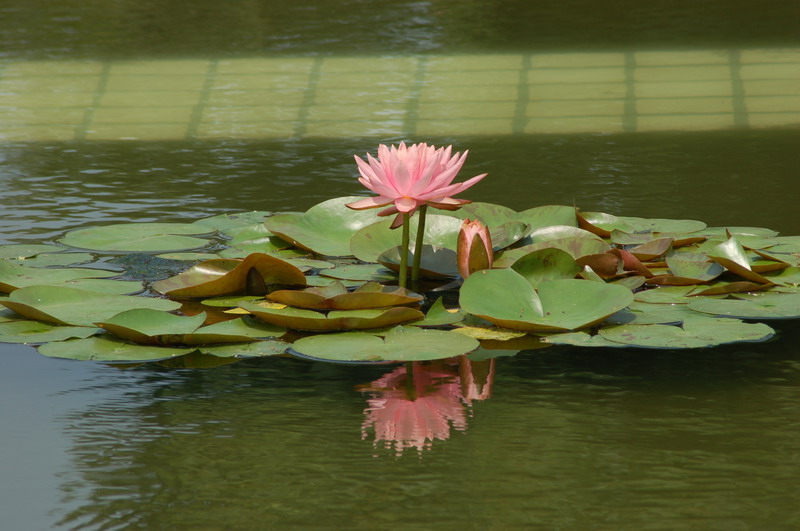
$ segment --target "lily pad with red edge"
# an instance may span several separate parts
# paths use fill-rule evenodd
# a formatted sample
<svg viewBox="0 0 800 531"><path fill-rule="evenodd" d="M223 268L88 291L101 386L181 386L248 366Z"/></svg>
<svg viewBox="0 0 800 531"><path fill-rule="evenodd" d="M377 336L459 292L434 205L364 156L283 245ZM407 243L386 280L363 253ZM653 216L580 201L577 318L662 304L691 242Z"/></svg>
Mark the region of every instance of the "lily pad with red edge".
<svg viewBox="0 0 800 531"><path fill-rule="evenodd" d="M275 308L266 308L256 303L243 303L239 306L266 322L289 329L321 332L330 331L381 328L423 319L424 315L421 311L407 307L394 307L386 309L353 310L345 311L333 311L326 313L310 310L287 307L279 309Z"/></svg>
<svg viewBox="0 0 800 531"><path fill-rule="evenodd" d="M390 229L392 220L385 220L365 227L354 234L350 241L351 254L360 260L366 262L376 262L379 256L385 252L401 245L402 233L401 229ZM457 247L457 239L462 223L460 219L451 216L427 214L423 242L428 245L447 248L455 251ZM410 229L410 242L416 242L417 225L412 218Z"/></svg>
<svg viewBox="0 0 800 531"><path fill-rule="evenodd" d="M264 294L266 285L291 285L306 286L305 276L298 268L280 259L260 253L254 253L243 259L215 259L199 263L179 275L154 283L153 288L160 293L178 298L200 298L239 294Z"/></svg>
<svg viewBox="0 0 800 531"><path fill-rule="evenodd" d="M607 340L631 347L668 349L705 348L733 342L757 342L766 340L774 335L774 330L766 324L760 323L751 324L731 319L693 319L684 321L683 326L673 326L658 324L633 324L604 328L599 331L599 335Z"/></svg>
<svg viewBox="0 0 800 531"><path fill-rule="evenodd" d="M609 238L614 230L626 232L636 232L636 229L621 218L606 213L598 212L581 212L577 211L576 214L579 227L603 238Z"/></svg>
<svg viewBox="0 0 800 531"><path fill-rule="evenodd" d="M559 279L575 278L582 268L567 252L554 248L547 248L529 253L518 259L511 265L512 269L521 275L535 288L543 281Z"/></svg>
<svg viewBox="0 0 800 531"><path fill-rule="evenodd" d="M384 337L363 333L343 333L319 335L298 339L291 347L290 353L314 359L331 361L352 362L422 361L444 359L468 353L480 347L478 341L457 332L423 329L416 327L394 327Z"/></svg>
<svg viewBox="0 0 800 531"><path fill-rule="evenodd" d="M466 279L460 293L460 303L463 310L505 328L526 331L553 331L574 330L598 324L611 315L628 306L634 299L630 290L623 286L583 280L566 279L541 282L536 291L525 278L511 269L477 272Z"/></svg>
<svg viewBox="0 0 800 531"><path fill-rule="evenodd" d="M31 286L16 290L7 297L0 299L0 304L27 318L57 324L84 326L94 326L95 322L103 321L123 311L138 308L148 308L167 311L179 309L180 304L174 301L145 297L106 294L73 288L57 286Z"/></svg>
<svg viewBox="0 0 800 531"><path fill-rule="evenodd" d="M302 214L280 214L272 216L265 221L266 228L281 239L303 249L325 256L351 256L350 240L357 231L384 219L378 217L376 209L364 210L353 210L346 207L346 203L351 203L364 198L360 197L340 197L319 203Z"/></svg>
<svg viewBox="0 0 800 531"><path fill-rule="evenodd" d="M103 251L161 253L182 251L204 247L210 243L207 239L199 238L194 236L213 232L208 227L190 223L150 223L136 222L90 227L69 232L58 242L76 248Z"/></svg>
<svg viewBox="0 0 800 531"><path fill-rule="evenodd" d="M713 260L733 273L747 280L758 283L769 284L769 280L753 270L749 260L742 245L733 237L716 246L708 251L709 258Z"/></svg>
<svg viewBox="0 0 800 531"><path fill-rule="evenodd" d="M622 258L618 255L609 252L590 255L579 257L576 261L581 268L588 266L599 276L604 279L616 278L625 274Z"/></svg>
<svg viewBox="0 0 800 531"><path fill-rule="evenodd" d="M672 248L673 238L668 237L666 238L657 238L631 248L626 250L642 262L655 260L663 256Z"/></svg>
<svg viewBox="0 0 800 531"><path fill-rule="evenodd" d="M418 304L423 300L423 296L404 288L393 286L384 286L375 282L369 282L350 292L342 284L337 282L328 286L307 288L303 290L281 290L270 293L266 298L272 301L295 307L316 310L351 310L381 308L394 306Z"/></svg>
<svg viewBox="0 0 800 531"><path fill-rule="evenodd" d="M431 246L425 243L422 248L422 253L419 272L421 278L430 278L455 277L459 275L457 263L457 253L451 249ZM384 267L398 274L400 267L401 249L397 247L384 252L376 260ZM408 252L408 264L413 263L414 251Z"/></svg>
<svg viewBox="0 0 800 531"><path fill-rule="evenodd" d="M646 281L650 284L665 285L694 285L708 282L716 278L725 271L724 267L712 261L705 255L701 253L692 253L676 252L666 258L666 263L669 268L673 278L670 280L657 276Z"/></svg>

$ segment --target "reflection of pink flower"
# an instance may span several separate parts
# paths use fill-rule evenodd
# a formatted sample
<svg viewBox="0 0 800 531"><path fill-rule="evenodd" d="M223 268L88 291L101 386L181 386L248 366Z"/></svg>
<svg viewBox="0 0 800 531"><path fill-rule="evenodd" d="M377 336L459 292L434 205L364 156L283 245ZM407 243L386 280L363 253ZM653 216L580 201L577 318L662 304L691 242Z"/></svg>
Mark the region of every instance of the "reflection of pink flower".
<svg viewBox="0 0 800 531"><path fill-rule="evenodd" d="M350 208L358 210L393 205L379 213L380 217L395 214L411 214L420 206L426 204L439 209L454 210L470 201L451 197L464 191L482 179L487 174L481 174L461 183L451 184L464 162L468 152L451 154L452 146L437 149L424 143L414 144L408 147L402 142L399 147L380 145L378 149L378 160L367 154L367 163L357 156L355 157L361 176L359 180L363 185L379 195L347 204ZM396 218L395 225L399 225Z"/></svg>
<svg viewBox="0 0 800 531"><path fill-rule="evenodd" d="M495 370L495 359L491 359L480 361L472 361L466 356L462 356L459 363L459 370L462 392L465 401L469 406L473 400L479 401L487 399L491 397L492 388Z"/></svg>
<svg viewBox="0 0 800 531"><path fill-rule="evenodd" d="M368 428L374 427L376 444L381 440L387 448L394 447L398 456L407 448L415 447L419 451L429 447L433 440L447 440L450 434L450 423L457 430L466 430L466 416L458 378L449 366L428 366L413 361L411 380L404 365L372 383L368 390L377 394L368 400L369 407L365 411L366 417L362 426L362 438L366 438Z"/></svg>

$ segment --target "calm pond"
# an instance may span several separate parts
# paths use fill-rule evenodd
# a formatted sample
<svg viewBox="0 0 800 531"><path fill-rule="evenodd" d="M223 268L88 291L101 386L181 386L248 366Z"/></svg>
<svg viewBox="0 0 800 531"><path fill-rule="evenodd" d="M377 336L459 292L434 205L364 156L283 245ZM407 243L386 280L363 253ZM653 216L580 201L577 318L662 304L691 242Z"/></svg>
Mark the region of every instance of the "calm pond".
<svg viewBox="0 0 800 531"><path fill-rule="evenodd" d="M489 175L463 197L522 209L555 203L626 216L699 219L711 225L768 227L787 235L800 235L797 199L800 195L800 6L790 2L567 2L418 0L380 3L361 0L258 1L226 6L207 0L43 3L9 0L0 5L0 243L53 242L73 228L129 221L187 221L227 212L303 210L328 198L366 193L357 182L353 154L375 153L378 144L408 140L471 150L459 180L488 171ZM349 366L282 357L248 360L210 369L186 369L147 364L131 368L45 358L29 346L0 344L0 529L359 529L796 529L800 522L800 330L796 321L771 322L779 333L770 342L681 351L552 347L475 363L432 363L414 376L438 416L427 445L390 445L396 428L376 405L408 381L404 365Z"/></svg>

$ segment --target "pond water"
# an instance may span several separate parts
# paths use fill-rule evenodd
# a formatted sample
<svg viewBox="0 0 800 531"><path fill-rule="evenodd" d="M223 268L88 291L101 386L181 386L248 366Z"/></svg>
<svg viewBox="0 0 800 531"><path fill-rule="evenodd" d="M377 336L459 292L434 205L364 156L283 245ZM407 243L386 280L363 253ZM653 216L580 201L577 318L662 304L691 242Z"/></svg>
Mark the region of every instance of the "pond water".
<svg viewBox="0 0 800 531"><path fill-rule="evenodd" d="M425 0L378 3L361 0L245 2L222 8L218 2L66 2L5 2L0 11L0 243L52 242L74 227L129 221L181 221L246 210L298 211L331 197L364 193L355 179L354 153L375 152L378 142L423 141L471 150L461 177L490 173L464 197L523 209L546 204L575 204L586 210L633 216L700 219L711 225L763 226L799 236L800 52L800 8L793 3L707 2L562 2ZM287 358L249 360L206 370L145 365L127 368L43 358L32 347L0 344L0 528L14 530L148 528L204 529L299 528L498 529L531 527L577 529L794 529L800 524L800 327L781 321L771 342L685 351L553 347L466 365L465 361L413 367L436 422L424 447L388 445L394 428L379 407L409 382L403 366L340 366Z"/></svg>

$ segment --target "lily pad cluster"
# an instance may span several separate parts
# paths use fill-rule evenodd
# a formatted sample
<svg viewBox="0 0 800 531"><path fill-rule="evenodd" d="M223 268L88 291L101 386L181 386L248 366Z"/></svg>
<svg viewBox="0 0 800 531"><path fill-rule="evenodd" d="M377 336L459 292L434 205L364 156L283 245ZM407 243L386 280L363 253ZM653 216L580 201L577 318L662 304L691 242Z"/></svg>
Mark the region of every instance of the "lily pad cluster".
<svg viewBox="0 0 800 531"><path fill-rule="evenodd" d="M189 223L129 223L76 229L54 243L0 245L0 342L32 343L46 356L124 362L183 359L201 367L241 358L284 354L340 362L390 362L432 360L467 354L482 359L556 345L588 347L701 348L732 342L768 340L775 332L764 320L800 318L800 236L782 236L768 229L749 227L708 227L700 221L621 217L552 204L517 212L501 205L476 203L428 216L420 249L410 248L408 261L420 254L420 280L408 288L397 287L397 272L403 252L400 233L371 210L355 211L345 207L359 198L343 197L322 202L301 213L253 212L216 216ZM492 268L458 275L458 239L464 220L480 221L491 234ZM133 271L131 265L158 261L177 265Z"/></svg>

